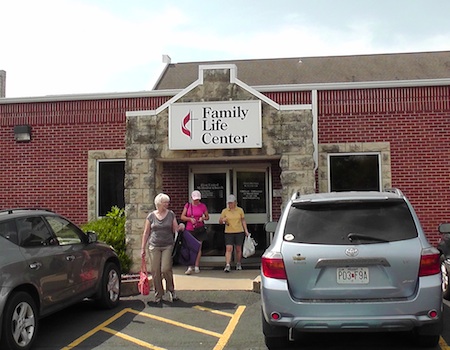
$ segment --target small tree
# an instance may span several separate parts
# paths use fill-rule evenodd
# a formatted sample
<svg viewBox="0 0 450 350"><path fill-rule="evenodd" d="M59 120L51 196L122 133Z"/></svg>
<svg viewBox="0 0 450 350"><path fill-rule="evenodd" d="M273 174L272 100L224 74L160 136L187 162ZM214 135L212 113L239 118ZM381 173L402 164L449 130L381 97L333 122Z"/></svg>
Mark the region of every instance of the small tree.
<svg viewBox="0 0 450 350"><path fill-rule="evenodd" d="M130 271L131 263L131 259L127 254L126 250L125 223L126 220L124 210L116 206L113 206L110 212L107 213L105 217L90 222L81 226L84 231L93 231L97 233L99 241L105 242L113 247L117 253L121 264L122 272L127 273Z"/></svg>

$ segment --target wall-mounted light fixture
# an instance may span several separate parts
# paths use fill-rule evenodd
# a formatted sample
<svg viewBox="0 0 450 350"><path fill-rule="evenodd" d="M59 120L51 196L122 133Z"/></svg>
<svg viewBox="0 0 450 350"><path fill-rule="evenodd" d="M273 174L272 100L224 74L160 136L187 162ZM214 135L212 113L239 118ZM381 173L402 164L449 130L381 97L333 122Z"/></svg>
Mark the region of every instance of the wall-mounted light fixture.
<svg viewBox="0 0 450 350"><path fill-rule="evenodd" d="M20 142L27 142L31 141L31 126L29 125L17 125L15 126L14 127L14 135L15 141Z"/></svg>

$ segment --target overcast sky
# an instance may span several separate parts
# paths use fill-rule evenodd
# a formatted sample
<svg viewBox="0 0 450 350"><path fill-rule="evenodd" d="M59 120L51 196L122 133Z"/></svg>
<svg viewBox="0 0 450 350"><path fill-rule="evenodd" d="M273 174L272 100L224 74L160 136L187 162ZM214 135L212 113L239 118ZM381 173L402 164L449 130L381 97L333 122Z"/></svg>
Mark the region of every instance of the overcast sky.
<svg viewBox="0 0 450 350"><path fill-rule="evenodd" d="M0 70L6 70L6 97L20 97L88 93L129 92L151 90L164 67L162 55L169 55L173 63L198 61L366 54L450 50L450 0L177 0L0 0Z"/></svg>

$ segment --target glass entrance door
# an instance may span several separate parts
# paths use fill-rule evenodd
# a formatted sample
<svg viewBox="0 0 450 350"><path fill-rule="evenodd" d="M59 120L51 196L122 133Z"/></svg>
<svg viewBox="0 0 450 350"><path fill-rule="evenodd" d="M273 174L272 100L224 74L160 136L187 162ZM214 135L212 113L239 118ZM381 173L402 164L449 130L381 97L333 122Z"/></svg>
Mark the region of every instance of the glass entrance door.
<svg viewBox="0 0 450 350"><path fill-rule="evenodd" d="M259 263L259 259L268 244L263 225L270 220L271 207L270 190L270 166L263 164L252 164L252 166L235 165L228 167L207 166L203 167L192 167L190 174L190 191L197 189L202 193L202 201L208 208L210 218L207 223L208 238L203 245L202 262L224 262L225 249L223 225L218 224L221 211L227 206L226 199L228 194L235 194L237 198L237 203L244 211L249 231L258 243L256 254L252 258L243 259L242 263Z"/></svg>

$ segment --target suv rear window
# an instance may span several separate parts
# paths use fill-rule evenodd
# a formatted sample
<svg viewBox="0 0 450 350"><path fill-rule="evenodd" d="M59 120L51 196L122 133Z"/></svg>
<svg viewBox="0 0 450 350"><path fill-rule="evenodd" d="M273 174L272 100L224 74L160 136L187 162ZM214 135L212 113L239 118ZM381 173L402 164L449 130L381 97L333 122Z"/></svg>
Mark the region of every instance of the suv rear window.
<svg viewBox="0 0 450 350"><path fill-rule="evenodd" d="M412 216L406 203L402 200L366 201L347 201L310 203L312 202L296 203L290 208L284 235L292 234L294 238L290 237L290 242L320 244L330 244L335 245L379 243L381 241L396 241L409 239L417 237L417 230ZM349 234L358 239L349 240Z"/></svg>

